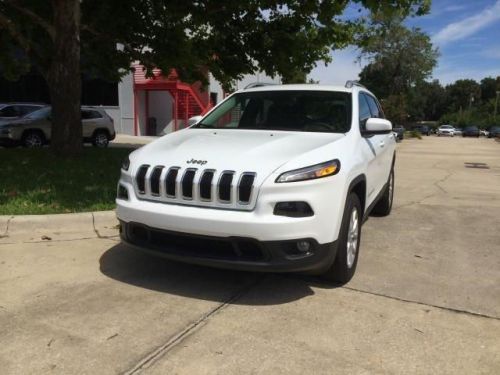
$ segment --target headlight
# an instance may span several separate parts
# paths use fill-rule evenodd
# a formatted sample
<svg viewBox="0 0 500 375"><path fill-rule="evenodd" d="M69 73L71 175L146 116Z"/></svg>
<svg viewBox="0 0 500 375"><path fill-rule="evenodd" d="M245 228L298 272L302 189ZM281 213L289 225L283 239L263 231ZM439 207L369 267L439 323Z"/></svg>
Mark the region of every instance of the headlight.
<svg viewBox="0 0 500 375"><path fill-rule="evenodd" d="M121 168L126 171L128 171L130 164L130 160L128 156L122 161L122 165Z"/></svg>
<svg viewBox="0 0 500 375"><path fill-rule="evenodd" d="M286 172L280 175L276 180L277 183L292 182L308 180L326 177L334 175L338 173L340 169L340 160L332 160L330 161Z"/></svg>

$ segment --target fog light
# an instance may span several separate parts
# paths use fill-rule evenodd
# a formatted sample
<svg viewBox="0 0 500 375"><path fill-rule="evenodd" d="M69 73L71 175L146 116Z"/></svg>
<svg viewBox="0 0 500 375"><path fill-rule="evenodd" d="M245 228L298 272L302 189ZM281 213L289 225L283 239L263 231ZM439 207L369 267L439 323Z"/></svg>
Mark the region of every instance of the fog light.
<svg viewBox="0 0 500 375"><path fill-rule="evenodd" d="M302 241L298 241L296 245L298 250L302 253L306 253L310 251L311 245L311 244L309 241L305 240L300 240Z"/></svg>

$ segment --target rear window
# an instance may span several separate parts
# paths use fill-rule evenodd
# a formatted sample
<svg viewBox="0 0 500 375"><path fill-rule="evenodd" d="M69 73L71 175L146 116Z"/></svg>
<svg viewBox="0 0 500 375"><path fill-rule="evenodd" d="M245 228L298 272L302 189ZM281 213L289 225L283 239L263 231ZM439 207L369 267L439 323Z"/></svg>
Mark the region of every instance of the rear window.
<svg viewBox="0 0 500 375"><path fill-rule="evenodd" d="M102 116L98 111L94 110L82 110L81 115L82 120L89 119L93 119L102 118Z"/></svg>

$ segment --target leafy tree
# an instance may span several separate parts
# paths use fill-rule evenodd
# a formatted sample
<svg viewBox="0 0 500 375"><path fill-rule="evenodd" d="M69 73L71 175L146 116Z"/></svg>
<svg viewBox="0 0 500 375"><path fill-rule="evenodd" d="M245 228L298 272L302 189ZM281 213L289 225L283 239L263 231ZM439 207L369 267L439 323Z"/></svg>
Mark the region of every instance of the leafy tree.
<svg viewBox="0 0 500 375"><path fill-rule="evenodd" d="M452 84L446 86L446 90L448 98L448 107L450 111L455 112L459 112L470 109L474 103L478 101L481 97L481 86L475 81L471 79L462 79L458 80Z"/></svg>
<svg viewBox="0 0 500 375"><path fill-rule="evenodd" d="M404 15L397 13L390 15L382 13L375 13L371 19L371 27L361 36L361 52L360 57L369 61L360 74L360 81L373 90L375 94L385 98L391 95L397 95L406 94L411 87L429 77L437 62L438 50L433 47L429 36L418 28L410 29L403 25Z"/></svg>
<svg viewBox="0 0 500 375"><path fill-rule="evenodd" d="M415 121L426 120L436 121L440 119L443 114L446 113L448 104L447 93L445 89L437 79L430 82L426 81L421 81L409 90L408 99L408 108L411 120Z"/></svg>
<svg viewBox="0 0 500 375"><path fill-rule="evenodd" d="M500 90L500 76L496 78L497 79L491 77L487 77L481 80L480 84L481 92L481 100L485 102L496 97L496 92Z"/></svg>
<svg viewBox="0 0 500 375"><path fill-rule="evenodd" d="M391 95L385 99L382 99L381 101L386 117L396 124L405 124L408 120L407 101L405 95Z"/></svg>
<svg viewBox="0 0 500 375"><path fill-rule="evenodd" d="M53 109L53 129L52 146L55 152L65 154L79 153L81 146L80 98L81 94L81 71L117 80L130 69L130 62L140 61L149 72L154 66L166 71L175 67L183 80L191 81L205 78L200 72L204 66L227 87L235 79L260 69L269 75L280 74L286 82L291 72L302 70L308 74L318 60L330 61L330 49L340 48L356 41L356 35L365 23L364 18L354 19L341 17L348 4L353 3L378 14L423 14L429 10L430 0L395 0L388 2L368 0L341 1L327 0L251 0L247 1L219 0L180 1L176 0L56 0L50 1L30 0L0 0L0 68L5 76L15 77L33 67L39 71L48 83Z"/></svg>

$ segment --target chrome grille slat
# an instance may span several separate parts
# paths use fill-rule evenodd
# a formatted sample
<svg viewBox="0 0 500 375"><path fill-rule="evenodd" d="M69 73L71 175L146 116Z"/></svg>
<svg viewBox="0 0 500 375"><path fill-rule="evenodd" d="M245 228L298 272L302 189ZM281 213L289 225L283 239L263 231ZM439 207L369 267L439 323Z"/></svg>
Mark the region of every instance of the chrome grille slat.
<svg viewBox="0 0 500 375"><path fill-rule="evenodd" d="M252 172L246 172L238 173L232 170L218 170L212 169L186 168L175 166L151 165L142 165L136 170L134 179L136 192L139 199L166 203L171 203L195 206L221 208L237 210L250 210L255 206L257 186L256 173Z"/></svg>

